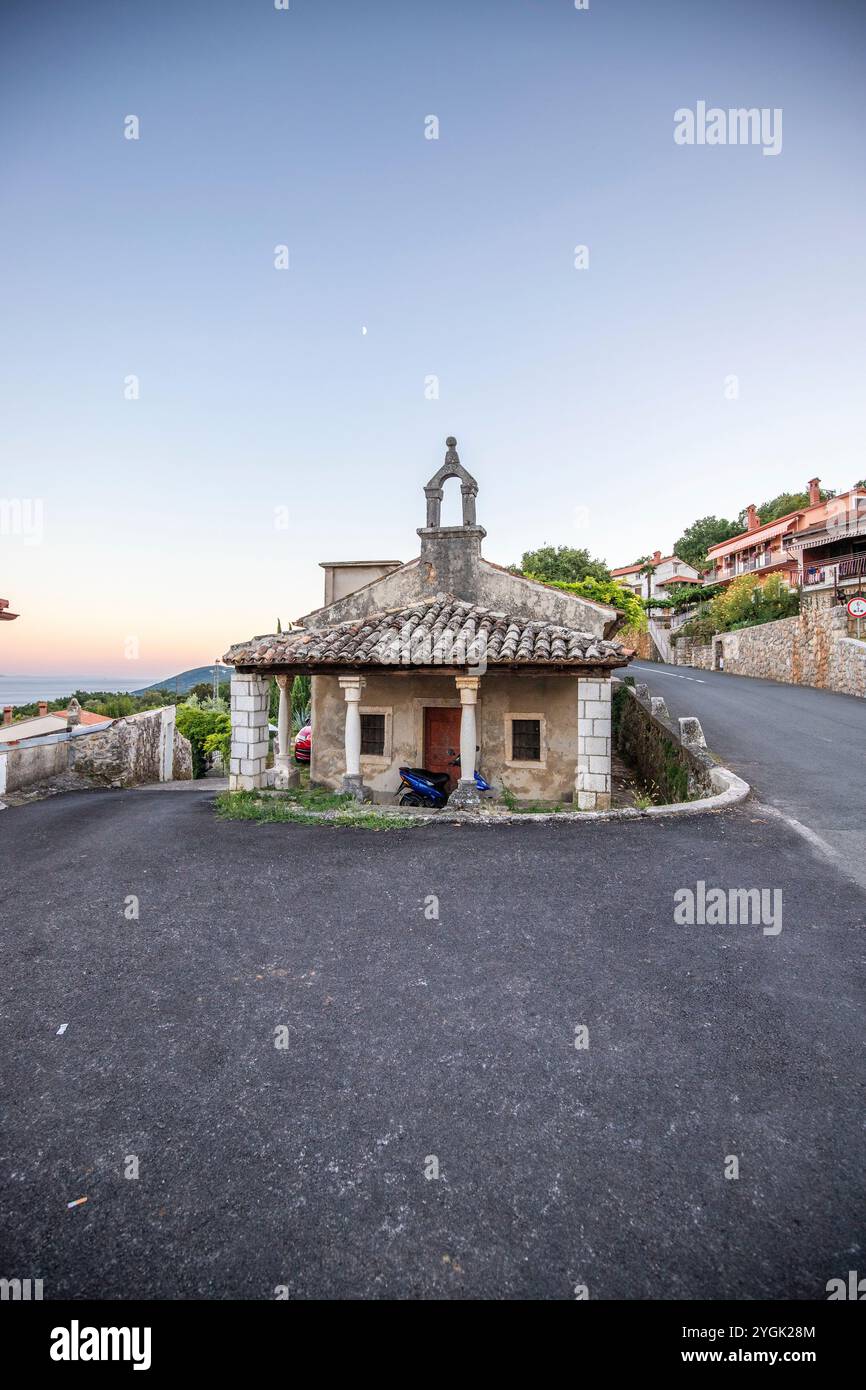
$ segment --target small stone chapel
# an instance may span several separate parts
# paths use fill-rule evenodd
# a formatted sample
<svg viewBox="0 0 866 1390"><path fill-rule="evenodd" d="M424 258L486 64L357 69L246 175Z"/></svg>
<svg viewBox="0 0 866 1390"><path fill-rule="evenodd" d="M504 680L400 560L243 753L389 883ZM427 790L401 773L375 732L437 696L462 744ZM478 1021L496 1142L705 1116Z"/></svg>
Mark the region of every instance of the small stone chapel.
<svg viewBox="0 0 866 1390"><path fill-rule="evenodd" d="M295 674L312 676L311 784L348 792L360 800L394 801L404 764L450 774L452 806L476 805L475 766L496 791L504 788L520 801L572 802L580 809L608 809L611 789L611 673L627 664L633 654L613 639L624 618L618 610L513 574L481 555L486 532L476 519L477 482L460 462L454 437L449 437L444 463L425 486L426 522L418 531L421 553L409 561L325 561L325 606L302 617L289 631L252 638L231 647L224 660L232 665L230 789L237 790L297 782L289 747L289 696ZM267 768L269 683L274 676L281 689L275 768ZM462 525L441 525L443 487L455 479L462 495Z"/></svg>

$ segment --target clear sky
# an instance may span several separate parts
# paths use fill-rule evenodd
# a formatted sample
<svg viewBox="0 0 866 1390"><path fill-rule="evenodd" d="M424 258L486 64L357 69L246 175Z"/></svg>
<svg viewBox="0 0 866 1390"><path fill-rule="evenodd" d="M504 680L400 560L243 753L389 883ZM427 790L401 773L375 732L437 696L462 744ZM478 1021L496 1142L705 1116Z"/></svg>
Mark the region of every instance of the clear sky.
<svg viewBox="0 0 866 1390"><path fill-rule="evenodd" d="M0 672L135 672L127 639L136 639L140 672L157 676L211 660L232 642L274 628L322 602L322 559L412 557L424 515L422 485L443 460L445 435L456 434L463 463L477 476L486 556L504 564L543 542L584 545L614 566L671 543L697 515L735 513L814 476L839 489L866 475L864 383L864 169L866 4L861 0L595 0L582 12L569 0L291 0L287 11L266 0L88 0L52 6L8 0L0 8L0 264L3 282L0 393L3 427L0 498L10 502L0 536L0 593L22 617L0 626ZM783 109L783 150L767 157L759 146L677 146L673 112L697 105ZM289 246L289 270L274 269L274 246ZM575 245L589 246L589 268L575 270ZM126 116L138 116L140 139L123 138ZM439 139L424 138L429 115L438 117ZM125 381L135 375L140 399L125 399Z"/></svg>

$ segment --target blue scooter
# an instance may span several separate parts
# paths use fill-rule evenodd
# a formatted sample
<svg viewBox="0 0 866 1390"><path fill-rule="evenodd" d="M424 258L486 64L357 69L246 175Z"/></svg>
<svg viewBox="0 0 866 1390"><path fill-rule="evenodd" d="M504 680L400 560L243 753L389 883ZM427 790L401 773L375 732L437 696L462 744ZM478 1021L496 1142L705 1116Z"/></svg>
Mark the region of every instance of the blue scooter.
<svg viewBox="0 0 866 1390"><path fill-rule="evenodd" d="M399 772L402 780L398 789L398 804L409 806L425 806L439 810L447 804L450 776L448 772L435 772L420 768L400 767ZM488 792L492 788L475 768L474 777L479 792ZM460 758L456 756L450 766L460 767ZM454 750L448 750L453 754Z"/></svg>

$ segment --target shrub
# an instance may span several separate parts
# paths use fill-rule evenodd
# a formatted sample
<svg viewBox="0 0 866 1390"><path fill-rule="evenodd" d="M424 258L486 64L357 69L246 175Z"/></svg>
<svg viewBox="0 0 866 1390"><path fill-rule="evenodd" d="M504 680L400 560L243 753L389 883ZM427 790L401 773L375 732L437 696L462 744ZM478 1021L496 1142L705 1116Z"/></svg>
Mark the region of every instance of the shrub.
<svg viewBox="0 0 866 1390"><path fill-rule="evenodd" d="M768 622L796 614L799 610L799 592L789 590L782 576L777 574L769 576L763 580L755 573L739 576L709 604L709 616L715 624L715 631L726 631Z"/></svg>
<svg viewBox="0 0 866 1390"><path fill-rule="evenodd" d="M221 710L204 709L197 704L177 705L176 725L179 732L190 741L192 754L192 769L194 778L204 777L212 762L213 754L217 750L223 754L227 768L229 755L231 723L229 715Z"/></svg>
<svg viewBox="0 0 866 1390"><path fill-rule="evenodd" d="M631 631L642 632L647 630L648 623L642 601L630 590L612 580L603 580L589 576L579 581L551 583L550 587L579 596L594 602L614 607L625 614L626 625Z"/></svg>

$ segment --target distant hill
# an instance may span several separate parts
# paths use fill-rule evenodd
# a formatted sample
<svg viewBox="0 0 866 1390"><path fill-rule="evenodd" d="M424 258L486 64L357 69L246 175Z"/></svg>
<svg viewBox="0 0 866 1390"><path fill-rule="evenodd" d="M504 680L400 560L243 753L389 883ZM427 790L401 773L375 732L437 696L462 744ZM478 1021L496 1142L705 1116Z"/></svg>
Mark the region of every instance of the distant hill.
<svg viewBox="0 0 866 1390"><path fill-rule="evenodd" d="M214 676L214 665L190 669L173 676L167 677L146 687L130 692L135 695L143 695L162 690L176 691L180 694L189 692L196 684L207 683L212 685ZM233 667L219 665L218 669L220 682L230 679Z"/></svg>

